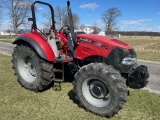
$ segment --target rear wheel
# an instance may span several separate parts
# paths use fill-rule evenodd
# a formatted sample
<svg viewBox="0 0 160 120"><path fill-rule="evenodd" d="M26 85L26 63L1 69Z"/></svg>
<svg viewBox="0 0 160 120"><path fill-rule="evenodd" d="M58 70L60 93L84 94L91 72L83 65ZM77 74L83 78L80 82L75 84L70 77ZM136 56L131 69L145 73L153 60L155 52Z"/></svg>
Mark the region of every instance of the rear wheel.
<svg viewBox="0 0 160 120"><path fill-rule="evenodd" d="M21 44L16 46L12 55L13 57L13 61L12 59L13 64L13 68L15 71L16 76L17 74L17 79L20 84L27 89L31 90L36 92L45 90L49 85L52 81L53 75L52 69L53 71L53 64L47 62L38 56L32 48L27 44Z"/></svg>
<svg viewBox="0 0 160 120"><path fill-rule="evenodd" d="M126 84L125 79L121 77L120 73L111 67L101 63L91 63L91 64L84 66L75 74L74 89L74 90L76 94L76 98L79 102L79 105L84 107L85 109L90 111L101 116L104 116L111 117L115 114L122 108L125 103L127 99L127 94L128 90Z"/></svg>

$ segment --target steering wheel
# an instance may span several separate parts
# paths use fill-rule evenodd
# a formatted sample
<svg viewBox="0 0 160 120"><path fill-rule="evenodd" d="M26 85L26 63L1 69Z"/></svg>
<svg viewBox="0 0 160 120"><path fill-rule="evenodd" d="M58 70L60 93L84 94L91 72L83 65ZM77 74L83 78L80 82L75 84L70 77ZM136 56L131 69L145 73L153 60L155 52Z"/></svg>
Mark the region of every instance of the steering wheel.
<svg viewBox="0 0 160 120"><path fill-rule="evenodd" d="M58 32L59 36L60 36L62 41L60 43L62 47L66 45L67 43L68 42L66 37L69 35L70 31L69 26L67 25L62 27L61 27L59 31Z"/></svg>
<svg viewBox="0 0 160 120"><path fill-rule="evenodd" d="M59 28L61 29L57 32L62 32L60 31L65 32L63 33L67 34L70 32L67 30L70 30L69 25L66 25L66 26ZM63 30L64 31L62 31L62 30Z"/></svg>
<svg viewBox="0 0 160 120"><path fill-rule="evenodd" d="M59 31L57 32L61 32L64 27L61 27Z"/></svg>

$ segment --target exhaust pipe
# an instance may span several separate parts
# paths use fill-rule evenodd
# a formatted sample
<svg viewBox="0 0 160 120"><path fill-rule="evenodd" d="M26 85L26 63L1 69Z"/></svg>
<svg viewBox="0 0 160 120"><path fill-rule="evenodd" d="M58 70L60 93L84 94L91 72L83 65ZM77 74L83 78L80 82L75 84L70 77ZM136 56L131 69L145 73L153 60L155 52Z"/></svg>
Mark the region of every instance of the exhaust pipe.
<svg viewBox="0 0 160 120"><path fill-rule="evenodd" d="M69 19L69 23L71 30L71 34L74 46L74 49L78 44L76 40L76 37L74 31L74 26L73 22L72 13L70 6L70 2L68 0L67 3L68 13Z"/></svg>

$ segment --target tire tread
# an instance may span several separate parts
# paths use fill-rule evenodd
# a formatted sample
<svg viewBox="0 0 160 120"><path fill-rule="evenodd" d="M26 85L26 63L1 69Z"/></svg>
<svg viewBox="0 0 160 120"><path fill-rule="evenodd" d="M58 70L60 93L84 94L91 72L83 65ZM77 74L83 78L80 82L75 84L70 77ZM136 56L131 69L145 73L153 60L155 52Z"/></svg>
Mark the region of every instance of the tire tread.
<svg viewBox="0 0 160 120"><path fill-rule="evenodd" d="M14 52L12 53L12 57L13 57L11 61L12 61L13 65L12 69L13 68L15 72L15 75L17 75L17 80L21 86L32 91L37 92L41 92L45 90L50 84L52 81L53 76L54 78L54 74L52 70L53 70L53 64L47 61L46 61L37 55L37 54L34 50L30 45L26 43L21 43L23 44L19 44L14 48ZM36 57L34 58L39 58L35 60L39 61L38 62L40 67L41 74L40 72L41 76L40 74L40 79L37 84L36 82L34 85L29 85L29 86L25 84L24 83L23 81L23 85L22 83L23 79L21 77L18 71L18 69L16 65L16 64L19 54L22 54L26 52L31 54L29 55Z"/></svg>
<svg viewBox="0 0 160 120"><path fill-rule="evenodd" d="M75 97L78 102L79 106L81 105L82 107L88 111L95 113L93 114L98 114L98 115L107 117L109 118L113 116L118 113L119 110L123 108L123 106L127 100L127 95L128 89L126 85L125 79L121 76L119 71L115 70L112 66L109 66L103 63L91 63L89 64L84 66L76 73L74 77L76 79L73 82L74 88L73 88L76 95L76 97ZM92 74L93 74L94 71L94 74L102 74L104 76L113 75L115 78L116 79L112 81L117 89L117 92L118 100L116 104L114 106L110 111L104 114L105 113L100 114L102 113L97 113L93 110L92 110L85 105L83 103L81 100L79 93L77 92L77 88L79 84L79 81L84 78L83 77L84 75L86 76Z"/></svg>

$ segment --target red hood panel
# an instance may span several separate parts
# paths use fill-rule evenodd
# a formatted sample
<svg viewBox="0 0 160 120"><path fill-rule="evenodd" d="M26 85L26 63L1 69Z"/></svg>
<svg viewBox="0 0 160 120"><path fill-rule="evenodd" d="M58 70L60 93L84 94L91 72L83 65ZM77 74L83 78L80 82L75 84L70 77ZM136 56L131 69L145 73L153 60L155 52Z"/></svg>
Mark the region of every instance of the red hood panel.
<svg viewBox="0 0 160 120"><path fill-rule="evenodd" d="M97 35L91 34L78 34L77 38L78 37L88 39L94 41L99 42L106 45L114 47L118 47L117 46L122 48L131 49L132 49L132 46L129 45L121 41L114 38L113 38L106 36Z"/></svg>

